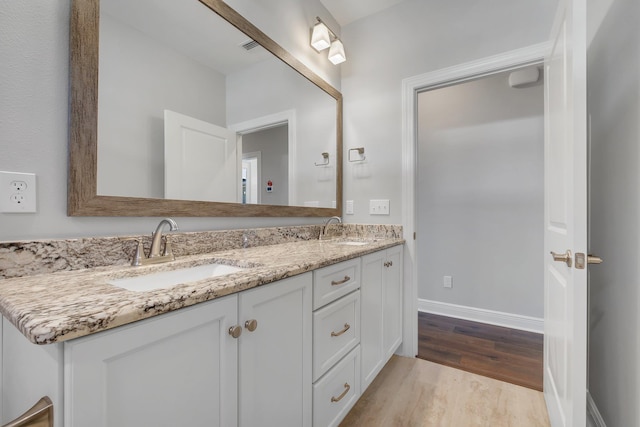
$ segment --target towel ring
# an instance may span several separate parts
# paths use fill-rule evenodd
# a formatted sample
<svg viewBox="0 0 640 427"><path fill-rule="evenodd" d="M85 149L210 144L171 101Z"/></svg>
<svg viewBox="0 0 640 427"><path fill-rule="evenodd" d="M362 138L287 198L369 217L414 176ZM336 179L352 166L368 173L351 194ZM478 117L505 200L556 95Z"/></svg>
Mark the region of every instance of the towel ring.
<svg viewBox="0 0 640 427"><path fill-rule="evenodd" d="M351 162L358 162L363 161L367 158L364 155L365 150L363 146L358 148L353 148L348 150L348 161ZM351 154L352 151L358 151L356 152L360 155L360 159L353 159L352 161Z"/></svg>

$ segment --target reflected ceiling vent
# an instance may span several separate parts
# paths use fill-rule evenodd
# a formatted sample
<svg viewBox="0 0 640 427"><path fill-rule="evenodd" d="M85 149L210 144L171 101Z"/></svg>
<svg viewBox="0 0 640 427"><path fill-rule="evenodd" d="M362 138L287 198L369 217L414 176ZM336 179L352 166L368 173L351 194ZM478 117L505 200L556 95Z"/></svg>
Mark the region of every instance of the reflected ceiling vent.
<svg viewBox="0 0 640 427"><path fill-rule="evenodd" d="M247 51L250 51L254 49L255 48L261 46L254 40L250 39L239 45Z"/></svg>

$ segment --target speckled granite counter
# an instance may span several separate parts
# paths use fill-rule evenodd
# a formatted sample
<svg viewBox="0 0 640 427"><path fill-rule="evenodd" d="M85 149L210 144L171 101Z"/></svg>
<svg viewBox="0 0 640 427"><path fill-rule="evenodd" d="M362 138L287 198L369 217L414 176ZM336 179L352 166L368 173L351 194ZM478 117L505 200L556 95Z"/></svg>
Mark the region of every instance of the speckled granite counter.
<svg viewBox="0 0 640 427"><path fill-rule="evenodd" d="M403 239L396 237L386 237L368 241L362 246L340 245L333 241L304 240L271 245L217 251L205 254L183 256L170 263L138 267L123 266L101 267L72 271L65 271L0 280L0 312L31 341L38 344L45 344L64 341L115 327L248 289L403 243ZM178 285L170 288L143 292L130 291L108 284L109 280L205 264L214 262L233 265L247 268L240 272Z"/></svg>

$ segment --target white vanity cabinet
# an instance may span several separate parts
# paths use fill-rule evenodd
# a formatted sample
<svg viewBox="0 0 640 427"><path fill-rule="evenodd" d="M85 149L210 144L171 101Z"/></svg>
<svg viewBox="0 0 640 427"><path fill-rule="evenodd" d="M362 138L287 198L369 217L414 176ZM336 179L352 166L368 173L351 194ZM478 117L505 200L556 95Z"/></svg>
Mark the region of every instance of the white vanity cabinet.
<svg viewBox="0 0 640 427"><path fill-rule="evenodd" d="M325 427L338 425L399 346L402 338L402 245L390 248L275 282L109 330L60 343L39 346L29 343L16 328L3 318L2 351L2 423L20 414L44 395L50 396L54 403L55 425L60 427L199 426L260 426Z"/></svg>
<svg viewBox="0 0 640 427"><path fill-rule="evenodd" d="M106 427L151 426L247 426L270 425L298 427L311 425L311 273L284 280L103 333L65 343L65 418L67 427L85 427L101 421ZM235 327L242 332L237 338L232 337L230 329Z"/></svg>
<svg viewBox="0 0 640 427"><path fill-rule="evenodd" d="M395 246L388 249L362 256L361 299L361 370L362 392L367 388L402 342L402 303L403 287L402 274L403 250L402 246Z"/></svg>

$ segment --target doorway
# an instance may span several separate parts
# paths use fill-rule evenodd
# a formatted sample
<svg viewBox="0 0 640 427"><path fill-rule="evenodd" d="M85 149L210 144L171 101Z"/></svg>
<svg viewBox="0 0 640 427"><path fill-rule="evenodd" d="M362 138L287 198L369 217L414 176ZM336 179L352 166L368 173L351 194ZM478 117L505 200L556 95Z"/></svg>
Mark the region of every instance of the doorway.
<svg viewBox="0 0 640 427"><path fill-rule="evenodd" d="M402 196L406 209L403 210L403 225L407 241L405 255L405 269L404 274L406 286L405 299L405 318L402 354L410 356L417 356L418 341L417 320L418 308L418 283L417 230L418 211L417 200L417 132L418 128L417 121L418 94L428 89L450 86L500 72L509 71L526 66L542 64L549 45L544 43L498 55L413 77L403 80L403 136L402 155L404 164L402 180L403 186ZM455 290L456 283L454 279L453 285Z"/></svg>

